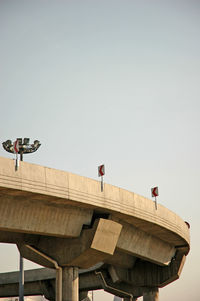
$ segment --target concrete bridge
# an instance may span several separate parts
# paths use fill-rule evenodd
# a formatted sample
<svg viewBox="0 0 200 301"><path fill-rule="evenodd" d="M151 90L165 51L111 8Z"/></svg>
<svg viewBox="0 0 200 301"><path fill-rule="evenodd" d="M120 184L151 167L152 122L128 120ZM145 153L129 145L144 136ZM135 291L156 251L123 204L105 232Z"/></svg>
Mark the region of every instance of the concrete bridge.
<svg viewBox="0 0 200 301"><path fill-rule="evenodd" d="M189 232L188 225L177 215L161 205L156 208L154 202L134 193L105 183L103 193L98 181L93 180L70 173L24 162L20 162L20 169L15 172L13 160L0 158L0 242L16 244L22 256L47 268L55 269L54 278L50 280L43 277L44 270L41 270L40 288L30 294L44 294L51 300L62 301L76 301L84 299L89 290L103 288L114 295L125 298L125 300L136 300L142 295L144 301L153 301L158 300L159 289L179 278L186 256L189 251ZM5 274L0 276L0 296L8 296L9 289L5 282ZM31 286L26 282L24 291L31 292ZM47 274L49 270L45 270Z"/></svg>

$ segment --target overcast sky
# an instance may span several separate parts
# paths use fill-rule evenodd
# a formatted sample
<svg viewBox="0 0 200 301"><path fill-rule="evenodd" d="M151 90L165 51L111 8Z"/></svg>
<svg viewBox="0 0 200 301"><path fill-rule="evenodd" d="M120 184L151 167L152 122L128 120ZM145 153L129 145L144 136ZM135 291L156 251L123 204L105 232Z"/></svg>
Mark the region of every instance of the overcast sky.
<svg viewBox="0 0 200 301"><path fill-rule="evenodd" d="M80 1L26 0L0 0L0 87L1 117L0 124L1 142L19 137L30 137L32 141L37 138L43 144L35 155L27 155L24 160L30 162L75 173L97 179L97 166L104 162L106 166L106 182L151 198L150 189L154 186L159 186L160 195L158 200L161 204L175 212L191 224L191 251L188 257L180 279L167 287L160 290L160 300L199 301L199 256L200 248L199 229L200 225L199 216L200 142L199 138L200 120L200 1L190 0L173 1L151 0ZM15 247L1 244L0 249L0 272L18 269L18 255ZM114 297L105 293L97 293L95 300L111 301ZM0 149L0 156L12 158L14 157ZM27 269L33 266L26 262Z"/></svg>

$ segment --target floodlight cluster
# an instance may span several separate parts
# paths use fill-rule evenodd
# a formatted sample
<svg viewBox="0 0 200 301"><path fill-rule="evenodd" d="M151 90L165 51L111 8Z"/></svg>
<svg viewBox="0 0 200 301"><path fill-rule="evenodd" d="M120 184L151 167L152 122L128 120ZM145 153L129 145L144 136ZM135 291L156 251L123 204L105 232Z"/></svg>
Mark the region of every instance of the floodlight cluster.
<svg viewBox="0 0 200 301"><path fill-rule="evenodd" d="M36 151L37 151L41 144L40 143L38 140L35 140L33 144L29 144L30 140L29 138L23 138L25 139L19 138L15 139L18 141L19 149L19 153L22 154L32 153ZM14 153L14 143L10 140L8 140L2 143L3 147L7 152Z"/></svg>

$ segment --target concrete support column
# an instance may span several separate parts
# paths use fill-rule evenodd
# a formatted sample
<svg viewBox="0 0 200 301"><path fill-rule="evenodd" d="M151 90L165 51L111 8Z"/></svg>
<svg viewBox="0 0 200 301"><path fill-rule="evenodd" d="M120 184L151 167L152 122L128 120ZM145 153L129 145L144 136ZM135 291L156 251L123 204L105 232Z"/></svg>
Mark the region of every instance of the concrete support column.
<svg viewBox="0 0 200 301"><path fill-rule="evenodd" d="M58 269L56 269L56 301L62 301L62 269L61 267Z"/></svg>
<svg viewBox="0 0 200 301"><path fill-rule="evenodd" d="M21 255L20 253L20 266L19 281L19 299L20 301L24 301L24 261L22 256Z"/></svg>
<svg viewBox="0 0 200 301"><path fill-rule="evenodd" d="M78 268L76 267L63 267L62 270L62 301L79 301L79 283Z"/></svg>
<svg viewBox="0 0 200 301"><path fill-rule="evenodd" d="M159 293L158 288L149 288L145 290L143 294L143 301L159 301Z"/></svg>

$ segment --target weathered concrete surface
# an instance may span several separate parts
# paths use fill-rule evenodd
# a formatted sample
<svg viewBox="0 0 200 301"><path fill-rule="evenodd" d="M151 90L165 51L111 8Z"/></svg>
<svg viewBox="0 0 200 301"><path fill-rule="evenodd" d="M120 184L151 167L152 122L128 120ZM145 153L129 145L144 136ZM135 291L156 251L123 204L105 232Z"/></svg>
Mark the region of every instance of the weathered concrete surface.
<svg viewBox="0 0 200 301"><path fill-rule="evenodd" d="M65 267L64 269L63 267L62 280L62 292L63 290L62 297L62 301L78 301L79 299L79 281L78 268L76 267Z"/></svg>
<svg viewBox="0 0 200 301"><path fill-rule="evenodd" d="M88 268L98 263L98 262L105 261L107 257L113 255L121 230L122 226L114 221L102 219L98 219L95 223L92 229L87 229L82 231L82 235L78 238L68 239L60 238L42 237L37 243L37 248L45 254L49 254L50 257L55 259L60 266L76 266L80 268ZM47 260L41 255L35 252L27 245L22 244L21 246L19 243L18 247L22 256L40 264L47 267L53 267L52 263Z"/></svg>
<svg viewBox="0 0 200 301"><path fill-rule="evenodd" d="M187 225L175 214L169 210L158 204L158 210L156 210L154 202L148 199L131 192L106 184L104 186L104 193L101 192L99 182L94 180L69 173L31 164L24 162L20 162L20 169L15 173L13 160L0 157L0 186L2 191L0 211L2 215L0 227L2 229L11 231L16 230L29 233L40 233L48 235L63 236L78 236L80 233L80 229L68 234L68 228L73 228L77 229L76 224L80 219L83 224L89 224L91 221L92 210L96 208L105 212L112 213L120 218L146 232L156 236L163 240L173 244L189 244L189 233ZM21 218L15 216L16 209L21 214ZM12 203L12 210L9 210ZM4 201L7 195L7 201ZM74 218L70 219L71 215ZM48 223L51 219L51 224ZM70 222L74 223L71 226ZM38 211L38 204L40 209ZM11 223L11 217L13 218Z"/></svg>
<svg viewBox="0 0 200 301"><path fill-rule="evenodd" d="M170 262L176 251L174 246L145 232L140 230L132 225L123 222L123 228L119 239L117 245L118 249L129 253L135 256L140 254L140 258L147 259L151 261L159 264L163 263L163 265L168 265Z"/></svg>
<svg viewBox="0 0 200 301"><path fill-rule="evenodd" d="M101 262L106 264L101 276L105 275L106 283L104 289L114 294L122 290L127 292L136 298L144 293L142 288L161 287L173 281L179 277L187 255L189 251L190 239L188 225L178 216L158 203L157 211L153 201L133 193L108 184L103 185L105 190L101 193L100 182L69 173L27 163L21 161L19 170L15 172L13 160L0 158L0 242L16 243L23 256L46 267L54 268L54 259L61 268L70 267L89 268ZM53 284L51 283L49 289L53 291ZM117 295L122 296L123 292Z"/></svg>

